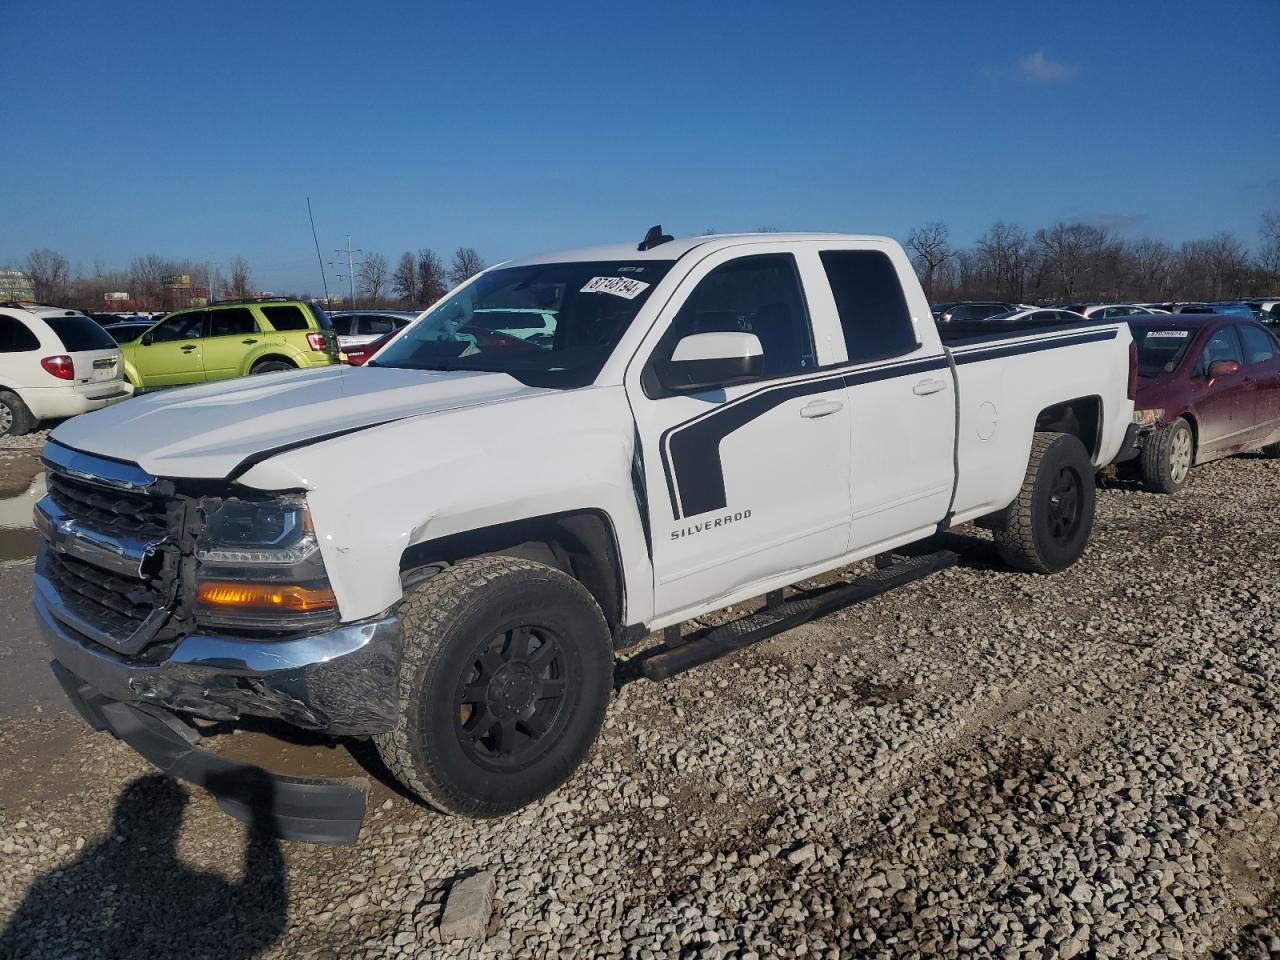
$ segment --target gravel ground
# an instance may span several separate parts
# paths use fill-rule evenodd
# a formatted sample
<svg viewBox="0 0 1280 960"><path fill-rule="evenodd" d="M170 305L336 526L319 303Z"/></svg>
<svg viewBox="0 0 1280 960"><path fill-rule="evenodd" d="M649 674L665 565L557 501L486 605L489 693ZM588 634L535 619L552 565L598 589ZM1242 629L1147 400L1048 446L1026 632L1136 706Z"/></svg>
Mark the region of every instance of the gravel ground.
<svg viewBox="0 0 1280 960"><path fill-rule="evenodd" d="M38 430L17 437L11 436L0 437L0 449L11 450L38 450L42 448L49 435L50 430Z"/></svg>
<svg viewBox="0 0 1280 960"><path fill-rule="evenodd" d="M592 760L564 789L522 813L486 823L445 819L380 791L359 845L350 849L277 845L221 815L207 797L151 775L145 763L105 735L82 735L50 760L41 782L0 803L0 957L672 957L1280 957L1280 740L1277 736L1280 536L1274 517L1280 462L1247 457L1197 469L1185 494L1163 498L1116 486L1101 492L1095 541L1081 564L1051 579L1002 571L980 530L941 539L962 554L963 565L661 685L635 681L619 692ZM451 883L491 868L497 883L492 917L483 939L443 944L438 927ZM0 730L0 755L22 735ZM68 784L62 795L49 796L48 782Z"/></svg>

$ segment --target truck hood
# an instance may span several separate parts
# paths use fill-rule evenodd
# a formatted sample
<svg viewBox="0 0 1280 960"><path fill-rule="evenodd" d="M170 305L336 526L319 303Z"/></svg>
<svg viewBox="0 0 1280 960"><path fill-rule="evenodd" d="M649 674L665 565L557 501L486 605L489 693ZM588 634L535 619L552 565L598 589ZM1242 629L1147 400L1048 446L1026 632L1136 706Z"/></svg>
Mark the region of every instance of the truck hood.
<svg viewBox="0 0 1280 960"><path fill-rule="evenodd" d="M528 387L506 374L472 371L437 372L341 365L316 370L263 375L148 394L62 423L50 438L74 449L134 463L156 476L215 479L229 476L246 461L258 462L273 452L397 420L547 393L546 389Z"/></svg>

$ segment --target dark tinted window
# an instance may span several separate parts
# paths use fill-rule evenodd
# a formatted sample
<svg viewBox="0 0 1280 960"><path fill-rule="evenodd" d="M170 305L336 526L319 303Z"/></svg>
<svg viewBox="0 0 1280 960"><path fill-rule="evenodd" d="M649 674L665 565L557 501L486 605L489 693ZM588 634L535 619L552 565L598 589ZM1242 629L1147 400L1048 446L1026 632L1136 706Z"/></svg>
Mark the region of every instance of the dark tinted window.
<svg viewBox="0 0 1280 960"><path fill-rule="evenodd" d="M1244 355L1246 364L1258 364L1268 362L1274 358L1276 351L1275 345L1270 336L1262 328L1246 325L1236 327L1242 341Z"/></svg>
<svg viewBox="0 0 1280 960"><path fill-rule="evenodd" d="M161 322L152 332L152 338L154 342L164 342L200 338L203 334L203 323L206 311L193 311L187 313L175 314Z"/></svg>
<svg viewBox="0 0 1280 960"><path fill-rule="evenodd" d="M214 310L210 312L210 324L208 336L215 337L219 336L240 335L258 332L257 323L250 308L238 307Z"/></svg>
<svg viewBox="0 0 1280 960"><path fill-rule="evenodd" d="M764 350L764 376L780 376L816 367L815 353L809 319L794 259L788 254L769 254L736 259L717 267L704 277L680 309L657 352L659 358L668 359L681 338L694 333L739 331L756 334Z"/></svg>
<svg viewBox="0 0 1280 960"><path fill-rule="evenodd" d="M39 341L35 334L22 322L17 318L4 314L0 314L0 353L14 353L35 350L39 349Z"/></svg>
<svg viewBox="0 0 1280 960"><path fill-rule="evenodd" d="M1232 327L1223 327L1213 334L1203 350L1200 366L1201 371L1207 371L1208 366L1212 363L1219 360L1232 360L1243 365L1243 356L1238 339Z"/></svg>
<svg viewBox="0 0 1280 960"><path fill-rule="evenodd" d="M115 342L121 344L135 341L148 329L148 325L142 324L123 323L111 325L107 331Z"/></svg>
<svg viewBox="0 0 1280 960"><path fill-rule="evenodd" d="M333 329L332 323L327 313L321 308L313 303L308 303L307 307L314 319L318 328L325 330L329 330Z"/></svg>
<svg viewBox="0 0 1280 960"><path fill-rule="evenodd" d="M394 318L377 315L362 315L357 329L360 335L381 335L392 331L398 327Z"/></svg>
<svg viewBox="0 0 1280 960"><path fill-rule="evenodd" d="M918 344L907 303L894 266L888 256L878 251L822 251L820 257L834 296L841 323L850 362L865 362L899 356L915 349Z"/></svg>
<svg viewBox="0 0 1280 960"><path fill-rule="evenodd" d="M72 316L70 317L44 317L45 321L62 342L67 352L71 352L112 349L117 345L100 324L84 316Z"/></svg>
<svg viewBox="0 0 1280 960"><path fill-rule="evenodd" d="M275 330L280 331L306 330L310 328L310 323L306 315L298 305L276 305L274 306L265 306L261 308L268 321Z"/></svg>
<svg viewBox="0 0 1280 960"><path fill-rule="evenodd" d="M345 315L337 315L331 318L332 329L340 336L345 336L354 335L355 328L357 319L356 315L347 314Z"/></svg>

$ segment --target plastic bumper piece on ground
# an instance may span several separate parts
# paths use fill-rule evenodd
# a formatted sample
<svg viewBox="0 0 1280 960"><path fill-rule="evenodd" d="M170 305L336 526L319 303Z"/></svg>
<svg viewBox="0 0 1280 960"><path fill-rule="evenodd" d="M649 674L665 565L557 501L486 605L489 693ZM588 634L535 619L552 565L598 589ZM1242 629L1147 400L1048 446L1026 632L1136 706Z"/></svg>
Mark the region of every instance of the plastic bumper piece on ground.
<svg viewBox="0 0 1280 960"><path fill-rule="evenodd" d="M329 779L299 778L269 773L256 766L226 759L200 747L200 734L177 717L156 708L110 700L74 676L56 660L52 668L76 710L96 729L109 731L166 774L206 789L227 814L281 840L315 843L355 844L366 810L369 783L363 778Z"/></svg>

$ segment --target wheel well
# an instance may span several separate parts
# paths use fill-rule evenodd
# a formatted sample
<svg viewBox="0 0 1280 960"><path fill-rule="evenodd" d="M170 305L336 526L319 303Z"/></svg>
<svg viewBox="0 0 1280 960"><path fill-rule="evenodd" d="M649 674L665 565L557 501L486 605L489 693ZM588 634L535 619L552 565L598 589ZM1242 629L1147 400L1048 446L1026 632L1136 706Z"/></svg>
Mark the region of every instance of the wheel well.
<svg viewBox="0 0 1280 960"><path fill-rule="evenodd" d="M564 571L584 585L599 605L617 642L621 641L623 626L624 584L615 532L607 515L600 511L577 511L525 519L460 533L413 545L403 553L400 565L402 582L413 583L429 578L440 568L471 557L496 554L517 556L548 564Z"/></svg>
<svg viewBox="0 0 1280 960"><path fill-rule="evenodd" d="M1037 416L1034 430L1070 434L1077 437L1094 460L1097 456L1101 440L1103 407L1101 397L1091 396L1066 401L1044 409Z"/></svg>
<svg viewBox="0 0 1280 960"><path fill-rule="evenodd" d="M297 364L292 361L289 357L281 355L269 354L256 358L249 369L255 369L265 363L272 362L282 362L296 368Z"/></svg>
<svg viewBox="0 0 1280 960"><path fill-rule="evenodd" d="M1193 463L1197 461L1198 447L1199 443L1198 436L1198 423L1194 415L1189 412L1184 412L1179 416L1183 419L1186 420L1192 433L1193 450L1192 448Z"/></svg>

